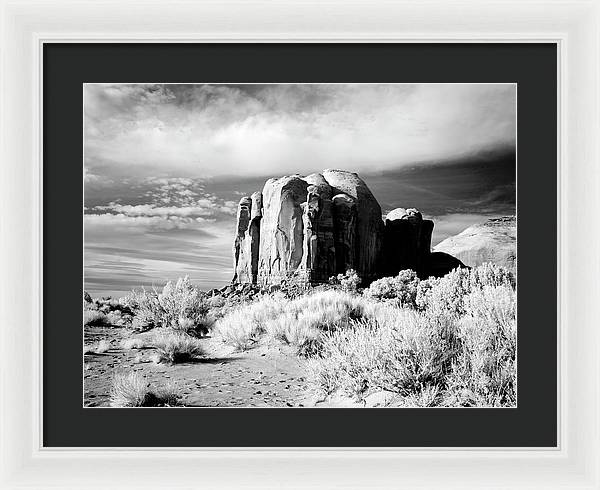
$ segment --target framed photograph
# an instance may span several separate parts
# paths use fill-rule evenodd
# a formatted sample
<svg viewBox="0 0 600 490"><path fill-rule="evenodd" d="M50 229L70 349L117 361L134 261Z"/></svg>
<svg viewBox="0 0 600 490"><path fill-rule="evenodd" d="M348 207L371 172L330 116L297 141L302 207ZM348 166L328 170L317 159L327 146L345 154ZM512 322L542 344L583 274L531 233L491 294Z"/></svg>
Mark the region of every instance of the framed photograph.
<svg viewBox="0 0 600 490"><path fill-rule="evenodd" d="M2 487L164 487L433 488L600 488L598 292L598 233L592 224L598 209L598 171L600 7L596 2L371 4L237 3L158 4L128 1L109 6L56 0L42 5L3 2L2 131L3 260L2 303Z"/></svg>

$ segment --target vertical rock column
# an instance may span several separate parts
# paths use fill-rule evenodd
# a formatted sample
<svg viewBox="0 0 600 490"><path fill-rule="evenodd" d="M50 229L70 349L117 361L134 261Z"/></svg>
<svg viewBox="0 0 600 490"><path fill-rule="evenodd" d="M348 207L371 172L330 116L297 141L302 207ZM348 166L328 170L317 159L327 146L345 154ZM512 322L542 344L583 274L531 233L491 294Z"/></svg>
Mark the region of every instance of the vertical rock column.
<svg viewBox="0 0 600 490"><path fill-rule="evenodd" d="M312 174L304 178L308 185L306 202L302 204L304 233L303 256L301 268L305 275L305 281L314 283L325 282L335 273L336 267L335 259L336 255L334 237L332 190L321 174Z"/></svg>
<svg viewBox="0 0 600 490"><path fill-rule="evenodd" d="M356 268L356 225L357 215L355 199L345 194L338 194L332 198L334 221L334 239L336 256L335 267L337 273L343 273L348 270Z"/></svg>
<svg viewBox="0 0 600 490"><path fill-rule="evenodd" d="M283 280L298 280L299 268L303 259L304 247L303 205L307 199L307 182L297 175L274 179L269 179L265 184L262 194L263 201L259 250L258 279L259 284L279 284Z"/></svg>
<svg viewBox="0 0 600 490"><path fill-rule="evenodd" d="M252 199L246 196L241 199L238 205L236 224L236 233L233 246L234 266L234 274L232 282L244 283L252 281L251 273L248 266L250 261L246 250L247 246L247 232L249 228L251 215Z"/></svg>
<svg viewBox="0 0 600 490"><path fill-rule="evenodd" d="M257 284L260 245L260 236L262 212L262 192L254 192L251 197L251 215L248 233L248 244L250 260L250 270L251 280L253 284Z"/></svg>
<svg viewBox="0 0 600 490"><path fill-rule="evenodd" d="M355 173L342 170L325 170L323 174L325 179L333 189L334 194L344 194L352 198L355 204L356 215L353 244L354 250L350 252L351 260L359 276L368 282L376 278L379 259L383 241L383 227L381 207L363 180ZM333 226L339 230L335 233L339 236L345 235L344 229L347 225L336 219ZM338 204L342 205L342 201L338 199Z"/></svg>

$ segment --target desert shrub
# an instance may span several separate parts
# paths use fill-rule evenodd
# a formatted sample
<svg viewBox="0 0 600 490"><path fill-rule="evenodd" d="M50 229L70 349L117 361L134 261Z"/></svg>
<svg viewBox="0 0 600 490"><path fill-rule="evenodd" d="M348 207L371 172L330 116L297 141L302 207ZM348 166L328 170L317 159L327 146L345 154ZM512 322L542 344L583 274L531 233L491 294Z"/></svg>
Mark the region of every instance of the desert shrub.
<svg viewBox="0 0 600 490"><path fill-rule="evenodd" d="M470 293L465 300L467 313L460 321L460 335L462 348L448 377L448 388L444 404L452 406L497 406L514 405L516 401L516 296L513 288L505 284L500 286L485 286Z"/></svg>
<svg viewBox="0 0 600 490"><path fill-rule="evenodd" d="M443 311L459 316L465 314L464 301L465 296L471 292L471 270L464 268L457 268L449 273L445 276L436 280L429 279L431 286L429 290L419 296L419 304L424 310Z"/></svg>
<svg viewBox="0 0 600 490"><path fill-rule="evenodd" d="M314 322L309 320L305 315L311 313L285 312L278 316L268 321L265 327L269 337L296 348L298 354L304 356L315 353L318 349L319 331Z"/></svg>
<svg viewBox="0 0 600 490"><path fill-rule="evenodd" d="M417 289L415 299L415 305L417 309L421 311L425 310L432 300L431 299L432 291L437 285L439 281L436 277L430 277L430 278L423 280L418 281Z"/></svg>
<svg viewBox="0 0 600 490"><path fill-rule="evenodd" d="M84 291L84 299L83 303L84 313L84 325L89 326L124 326L130 323L132 319L132 311L126 306L120 303L120 301L105 297L99 299L93 300L89 294Z"/></svg>
<svg viewBox="0 0 600 490"><path fill-rule="evenodd" d="M171 406L177 405L178 396L171 387L162 387L154 390L150 390L147 382L139 373L134 371L126 373L116 373L113 377L110 392L110 405L113 407L148 407Z"/></svg>
<svg viewBox="0 0 600 490"><path fill-rule="evenodd" d="M334 290L316 290L292 300L282 295L264 296L252 303L239 306L217 321L215 331L223 340L241 350L247 350L265 333L271 338L296 347L299 353L304 354L317 351L320 332L331 330L345 326L352 320L362 317L365 301L359 296Z"/></svg>
<svg viewBox="0 0 600 490"><path fill-rule="evenodd" d="M128 350L133 349L142 349L146 347L146 341L141 338L137 337L135 338L129 338L121 340L120 344L121 348Z"/></svg>
<svg viewBox="0 0 600 490"><path fill-rule="evenodd" d="M423 408L439 406L441 399L441 391L439 386L431 385L424 386L419 390L409 394L401 400L401 406L413 408L418 407Z"/></svg>
<svg viewBox="0 0 600 490"><path fill-rule="evenodd" d="M236 307L217 321L215 325L215 333L228 344L232 345L238 350L244 351L251 347L265 331L265 325L268 320L275 318L283 312L287 301L283 295L279 294L275 294L271 296L264 296L254 302Z"/></svg>
<svg viewBox="0 0 600 490"><path fill-rule="evenodd" d="M516 294L512 276L500 268L486 266L472 271L458 270L440 279L431 279L417 283L416 310L399 308L397 303L373 301L371 294L364 298L368 301L362 308L362 319L352 320L348 326L321 333L319 354L309 361L311 383L320 391L326 394L340 391L359 399L379 390L398 394L400 406L514 406L516 402Z"/></svg>
<svg viewBox="0 0 600 490"><path fill-rule="evenodd" d="M196 357L204 354L203 348L198 340L185 334L170 332L162 332L155 335L152 341L152 345L156 348L161 360L172 364L190 361Z"/></svg>
<svg viewBox="0 0 600 490"><path fill-rule="evenodd" d="M105 326L109 324L107 316L103 313L97 310L91 309L84 309L83 315L83 321L85 326Z"/></svg>
<svg viewBox="0 0 600 490"><path fill-rule="evenodd" d="M138 330L146 330L156 327L168 327L191 333L206 333L213 323L208 317L209 306L203 293L191 283L188 276L179 279L174 283L169 280L160 293L155 290L150 291L143 289L139 291L133 291L120 301L133 311L135 315L132 326Z"/></svg>
<svg viewBox="0 0 600 490"><path fill-rule="evenodd" d="M464 301L465 297L473 291L486 286L504 286L514 289L516 285L515 275L509 270L491 263L486 263L472 269L462 268L455 269L442 278L430 278L420 281L413 270L404 270L394 277L386 277L373 282L364 292L365 296L373 299L395 303L399 306L420 310L430 310L443 311L460 316L466 313Z"/></svg>
<svg viewBox="0 0 600 490"><path fill-rule="evenodd" d="M506 286L515 289L516 285L516 278L514 273L510 270L496 264L490 263L485 263L470 270L470 277L471 289L480 288L486 286Z"/></svg>
<svg viewBox="0 0 600 490"><path fill-rule="evenodd" d="M115 311L110 311L106 316L107 321L110 325L117 326L121 326L125 323L122 316L120 310L113 310Z"/></svg>
<svg viewBox="0 0 600 490"><path fill-rule="evenodd" d="M393 277L387 277L374 281L364 293L368 297L379 299L395 300L401 307L415 308L419 281L415 272L411 270L404 270L399 272L397 276Z"/></svg>
<svg viewBox="0 0 600 490"><path fill-rule="evenodd" d="M169 281L164 287L158 298L160 304L164 312L162 326L178 326L180 319L185 319L191 321L195 326L203 321L209 309L204 299L203 293L197 288L191 284L188 276L178 279L176 283Z"/></svg>
<svg viewBox="0 0 600 490"><path fill-rule="evenodd" d="M343 274L341 273L336 276L329 277L329 284L333 285L337 285L341 286L342 290L347 291L356 291L361 283L362 281L354 269L349 269Z"/></svg>
<svg viewBox="0 0 600 490"><path fill-rule="evenodd" d="M205 335L211 330L215 322L214 318L208 315L199 317L195 320L181 316L178 319L176 324L171 325L174 330L193 336L198 337Z"/></svg>
<svg viewBox="0 0 600 490"><path fill-rule="evenodd" d="M155 327L156 325L154 321L154 315L146 310L141 310L135 314L131 323L131 328L136 331L140 332L144 332L149 330Z"/></svg>
<svg viewBox="0 0 600 490"><path fill-rule="evenodd" d="M395 277L374 282L363 295L336 289L313 288L301 296L291 298L278 294L261 297L255 301L237 306L217 321L215 331L225 341L242 350L248 349L263 337L294 346L298 354L307 357L311 382L316 389L327 394L340 391L359 400L375 392L392 392L399 406L514 406L516 398L515 360L516 354L516 296L514 275L499 266L485 265L472 269L458 269L442 278L421 280L411 271L403 271Z"/></svg>
<svg viewBox="0 0 600 490"><path fill-rule="evenodd" d="M404 396L416 393L426 386L435 386L442 384L452 365L452 360L458 352L459 342L456 326L449 317L440 316L431 318L416 312L405 310L398 315L388 316L392 323L387 323L383 316L378 320L372 318L354 322L350 327L325 334L322 339L321 356L311 364L312 379L318 389L328 394L336 390L342 390L347 394L360 399L370 392L381 390L395 392ZM336 383L332 385L331 381L336 379Z"/></svg>
<svg viewBox="0 0 600 490"><path fill-rule="evenodd" d="M213 309L219 309L225 306L226 304L226 299L219 295L215 295L215 296L208 297L205 301L208 308L212 310Z"/></svg>

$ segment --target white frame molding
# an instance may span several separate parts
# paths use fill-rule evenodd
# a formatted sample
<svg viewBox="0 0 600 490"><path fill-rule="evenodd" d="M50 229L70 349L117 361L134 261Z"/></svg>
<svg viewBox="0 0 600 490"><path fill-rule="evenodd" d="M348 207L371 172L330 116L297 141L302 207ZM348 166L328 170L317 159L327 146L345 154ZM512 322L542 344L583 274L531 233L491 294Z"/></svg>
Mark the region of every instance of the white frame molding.
<svg viewBox="0 0 600 490"><path fill-rule="evenodd" d="M600 234L598 225L600 186L599 153L600 123L600 3L596 0L371 0L280 0L162 1L157 0L0 0L0 119L1 123L0 184L0 488L242 488L481 488L600 489ZM556 42L559 46L558 246L559 282L559 447L555 449L418 449L339 449L259 448L252 449L114 448L43 448L41 440L42 253L41 50L44 42L110 42ZM545 162L519 162L540 165Z"/></svg>

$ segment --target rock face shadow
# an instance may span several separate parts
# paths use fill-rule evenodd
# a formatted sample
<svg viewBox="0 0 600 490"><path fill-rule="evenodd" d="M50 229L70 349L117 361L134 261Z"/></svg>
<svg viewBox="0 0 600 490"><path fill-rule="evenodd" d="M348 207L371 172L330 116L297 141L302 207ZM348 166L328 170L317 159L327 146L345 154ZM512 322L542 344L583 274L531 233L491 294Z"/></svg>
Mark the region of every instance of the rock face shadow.
<svg viewBox="0 0 600 490"><path fill-rule="evenodd" d="M467 266L457 258L449 254L442 252L431 252L427 259L426 266L427 276L440 277L444 276L453 270L459 268L467 268Z"/></svg>

